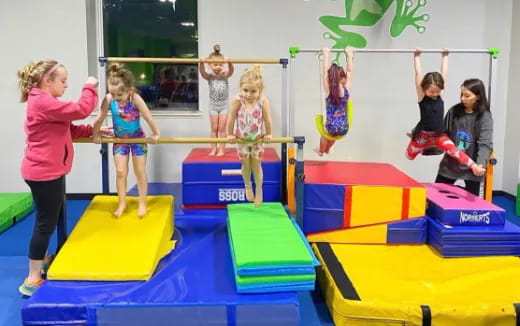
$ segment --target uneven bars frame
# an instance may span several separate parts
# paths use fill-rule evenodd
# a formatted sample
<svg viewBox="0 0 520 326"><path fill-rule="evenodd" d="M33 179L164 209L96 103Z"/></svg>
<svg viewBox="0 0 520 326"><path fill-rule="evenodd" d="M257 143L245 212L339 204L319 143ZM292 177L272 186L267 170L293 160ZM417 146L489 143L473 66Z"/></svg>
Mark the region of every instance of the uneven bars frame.
<svg viewBox="0 0 520 326"><path fill-rule="evenodd" d="M449 53L470 54L489 54L489 62L488 85L487 89L488 93L488 102L491 107L495 106L492 103L494 91L496 90L497 71L496 67L499 50L498 48L491 47L486 49L447 49ZM293 61L298 53L312 53L316 54L321 52L321 49L301 48L292 45L289 49L290 57L289 61L291 69L289 79L289 115L288 119L289 123L289 133L294 135L295 129L294 121L295 113L295 104L294 95L295 93L293 71L294 67ZM416 49L386 49L354 48L354 53L414 53ZM444 52L444 49L421 49L421 53L440 53ZM298 185L296 188L296 202L301 201L303 202L303 188L298 192ZM344 52L344 49L329 49L333 52ZM297 216L301 216L303 219L303 212L298 212L298 206L297 209ZM298 157L297 168L300 157Z"/></svg>
<svg viewBox="0 0 520 326"><path fill-rule="evenodd" d="M282 64L282 85L281 106L282 128L282 136L287 137L289 110L288 111L289 102L287 94L288 78L287 66L289 62L288 58L272 59L242 59L230 59L226 62L245 64ZM98 61L102 67L108 62L137 63L175 63L179 64L198 63L202 62L200 58L167 58L145 57L107 57L99 56ZM105 141L101 148L102 162L102 177L103 193L109 193L108 158L108 149ZM286 181L287 175L287 142L281 142L281 179ZM280 188L282 203L287 204L287 186L286 182L281 182ZM227 61L216 59L209 59L204 61L206 63L224 63ZM103 84L106 85L106 75L102 73ZM208 144L208 141L203 142Z"/></svg>

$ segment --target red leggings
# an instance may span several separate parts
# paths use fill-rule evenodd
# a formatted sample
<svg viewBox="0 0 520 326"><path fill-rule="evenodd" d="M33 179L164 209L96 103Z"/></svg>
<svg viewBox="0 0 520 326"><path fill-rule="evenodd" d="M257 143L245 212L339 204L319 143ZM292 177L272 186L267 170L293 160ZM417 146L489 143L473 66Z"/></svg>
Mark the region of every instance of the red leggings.
<svg viewBox="0 0 520 326"><path fill-rule="evenodd" d="M406 155L408 159L412 160L426 148L434 146L446 152L450 156L457 160L461 164L471 167L475 163L465 152L456 147L449 137L445 133L441 133L424 131L419 131L418 135L410 141L406 151Z"/></svg>

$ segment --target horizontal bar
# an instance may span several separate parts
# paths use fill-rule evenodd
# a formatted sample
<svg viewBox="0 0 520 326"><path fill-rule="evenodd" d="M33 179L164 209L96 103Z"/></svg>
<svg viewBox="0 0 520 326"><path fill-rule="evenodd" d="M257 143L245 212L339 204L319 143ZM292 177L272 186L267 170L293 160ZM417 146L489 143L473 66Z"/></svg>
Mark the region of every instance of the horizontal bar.
<svg viewBox="0 0 520 326"><path fill-rule="evenodd" d="M110 62L131 63L141 62L142 63L176 63L183 64L196 63L200 63L201 60L198 58L167 58L145 57L100 57L99 60L100 63ZM229 59L228 62L240 64L282 64L284 59ZM225 63L224 60L209 59L204 62L209 63Z"/></svg>
<svg viewBox="0 0 520 326"><path fill-rule="evenodd" d="M161 144L170 144L174 143L179 144L190 144L213 143L230 143L227 138L159 138L158 143ZM147 138L108 138L102 138L102 143L149 143ZM272 138L269 143L292 143L299 142L293 137L282 137L278 138ZM78 138L73 140L74 143L93 143L92 138ZM242 143L246 144L257 143L264 143L262 139L254 142L249 142L237 139L236 143Z"/></svg>
<svg viewBox="0 0 520 326"><path fill-rule="evenodd" d="M414 53L416 49L373 49L365 48L359 49L353 48L354 53ZM448 53L483 53L490 54L490 49L448 49ZM298 53L320 53L322 49L298 49ZM444 49L421 49L421 53L442 53ZM331 52L344 52L344 49L330 49Z"/></svg>

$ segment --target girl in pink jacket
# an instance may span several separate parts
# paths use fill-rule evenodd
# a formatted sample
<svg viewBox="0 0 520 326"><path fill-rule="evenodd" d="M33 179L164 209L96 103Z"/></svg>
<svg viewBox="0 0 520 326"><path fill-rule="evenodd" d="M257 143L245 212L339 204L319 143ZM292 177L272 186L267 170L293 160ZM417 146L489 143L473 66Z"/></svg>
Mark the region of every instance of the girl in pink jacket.
<svg viewBox="0 0 520 326"><path fill-rule="evenodd" d="M73 125L72 121L87 118L95 108L98 100L97 89L98 81L92 77L88 77L78 102L69 102L59 100L67 88L67 71L63 65L53 60L46 60L28 64L18 72L18 83L21 94L21 102L27 102L26 117L24 127L26 135L26 146L21 168L22 176L31 189L36 208L36 219L29 250L29 274L18 290L24 295L31 296L43 282L42 273L51 261L47 251L50 238L56 227L65 196L65 175L70 172L74 154L71 138L88 137L92 136L92 127L87 125Z"/></svg>

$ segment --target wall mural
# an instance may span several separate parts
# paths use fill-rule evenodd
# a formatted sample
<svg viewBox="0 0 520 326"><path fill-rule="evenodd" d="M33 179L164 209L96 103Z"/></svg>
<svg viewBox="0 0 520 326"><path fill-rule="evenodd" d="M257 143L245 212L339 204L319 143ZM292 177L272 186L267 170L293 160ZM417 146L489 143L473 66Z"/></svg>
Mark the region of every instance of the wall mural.
<svg viewBox="0 0 520 326"><path fill-rule="evenodd" d="M402 34L406 27L410 26L415 28L418 33L424 33L426 29L421 23L429 21L429 14L417 14L418 10L426 6L427 0L421 0L415 1L409 0L344 0L345 4L345 9L344 16L322 16L318 19L329 31L324 33L323 38L332 40L335 44L330 48L343 49L347 46L351 46L357 48L363 48L367 46L367 39L362 35L348 30L348 26L374 26L391 13L392 4L395 2L395 11L389 32L390 36L394 38ZM339 58L340 53L337 53L336 60Z"/></svg>

